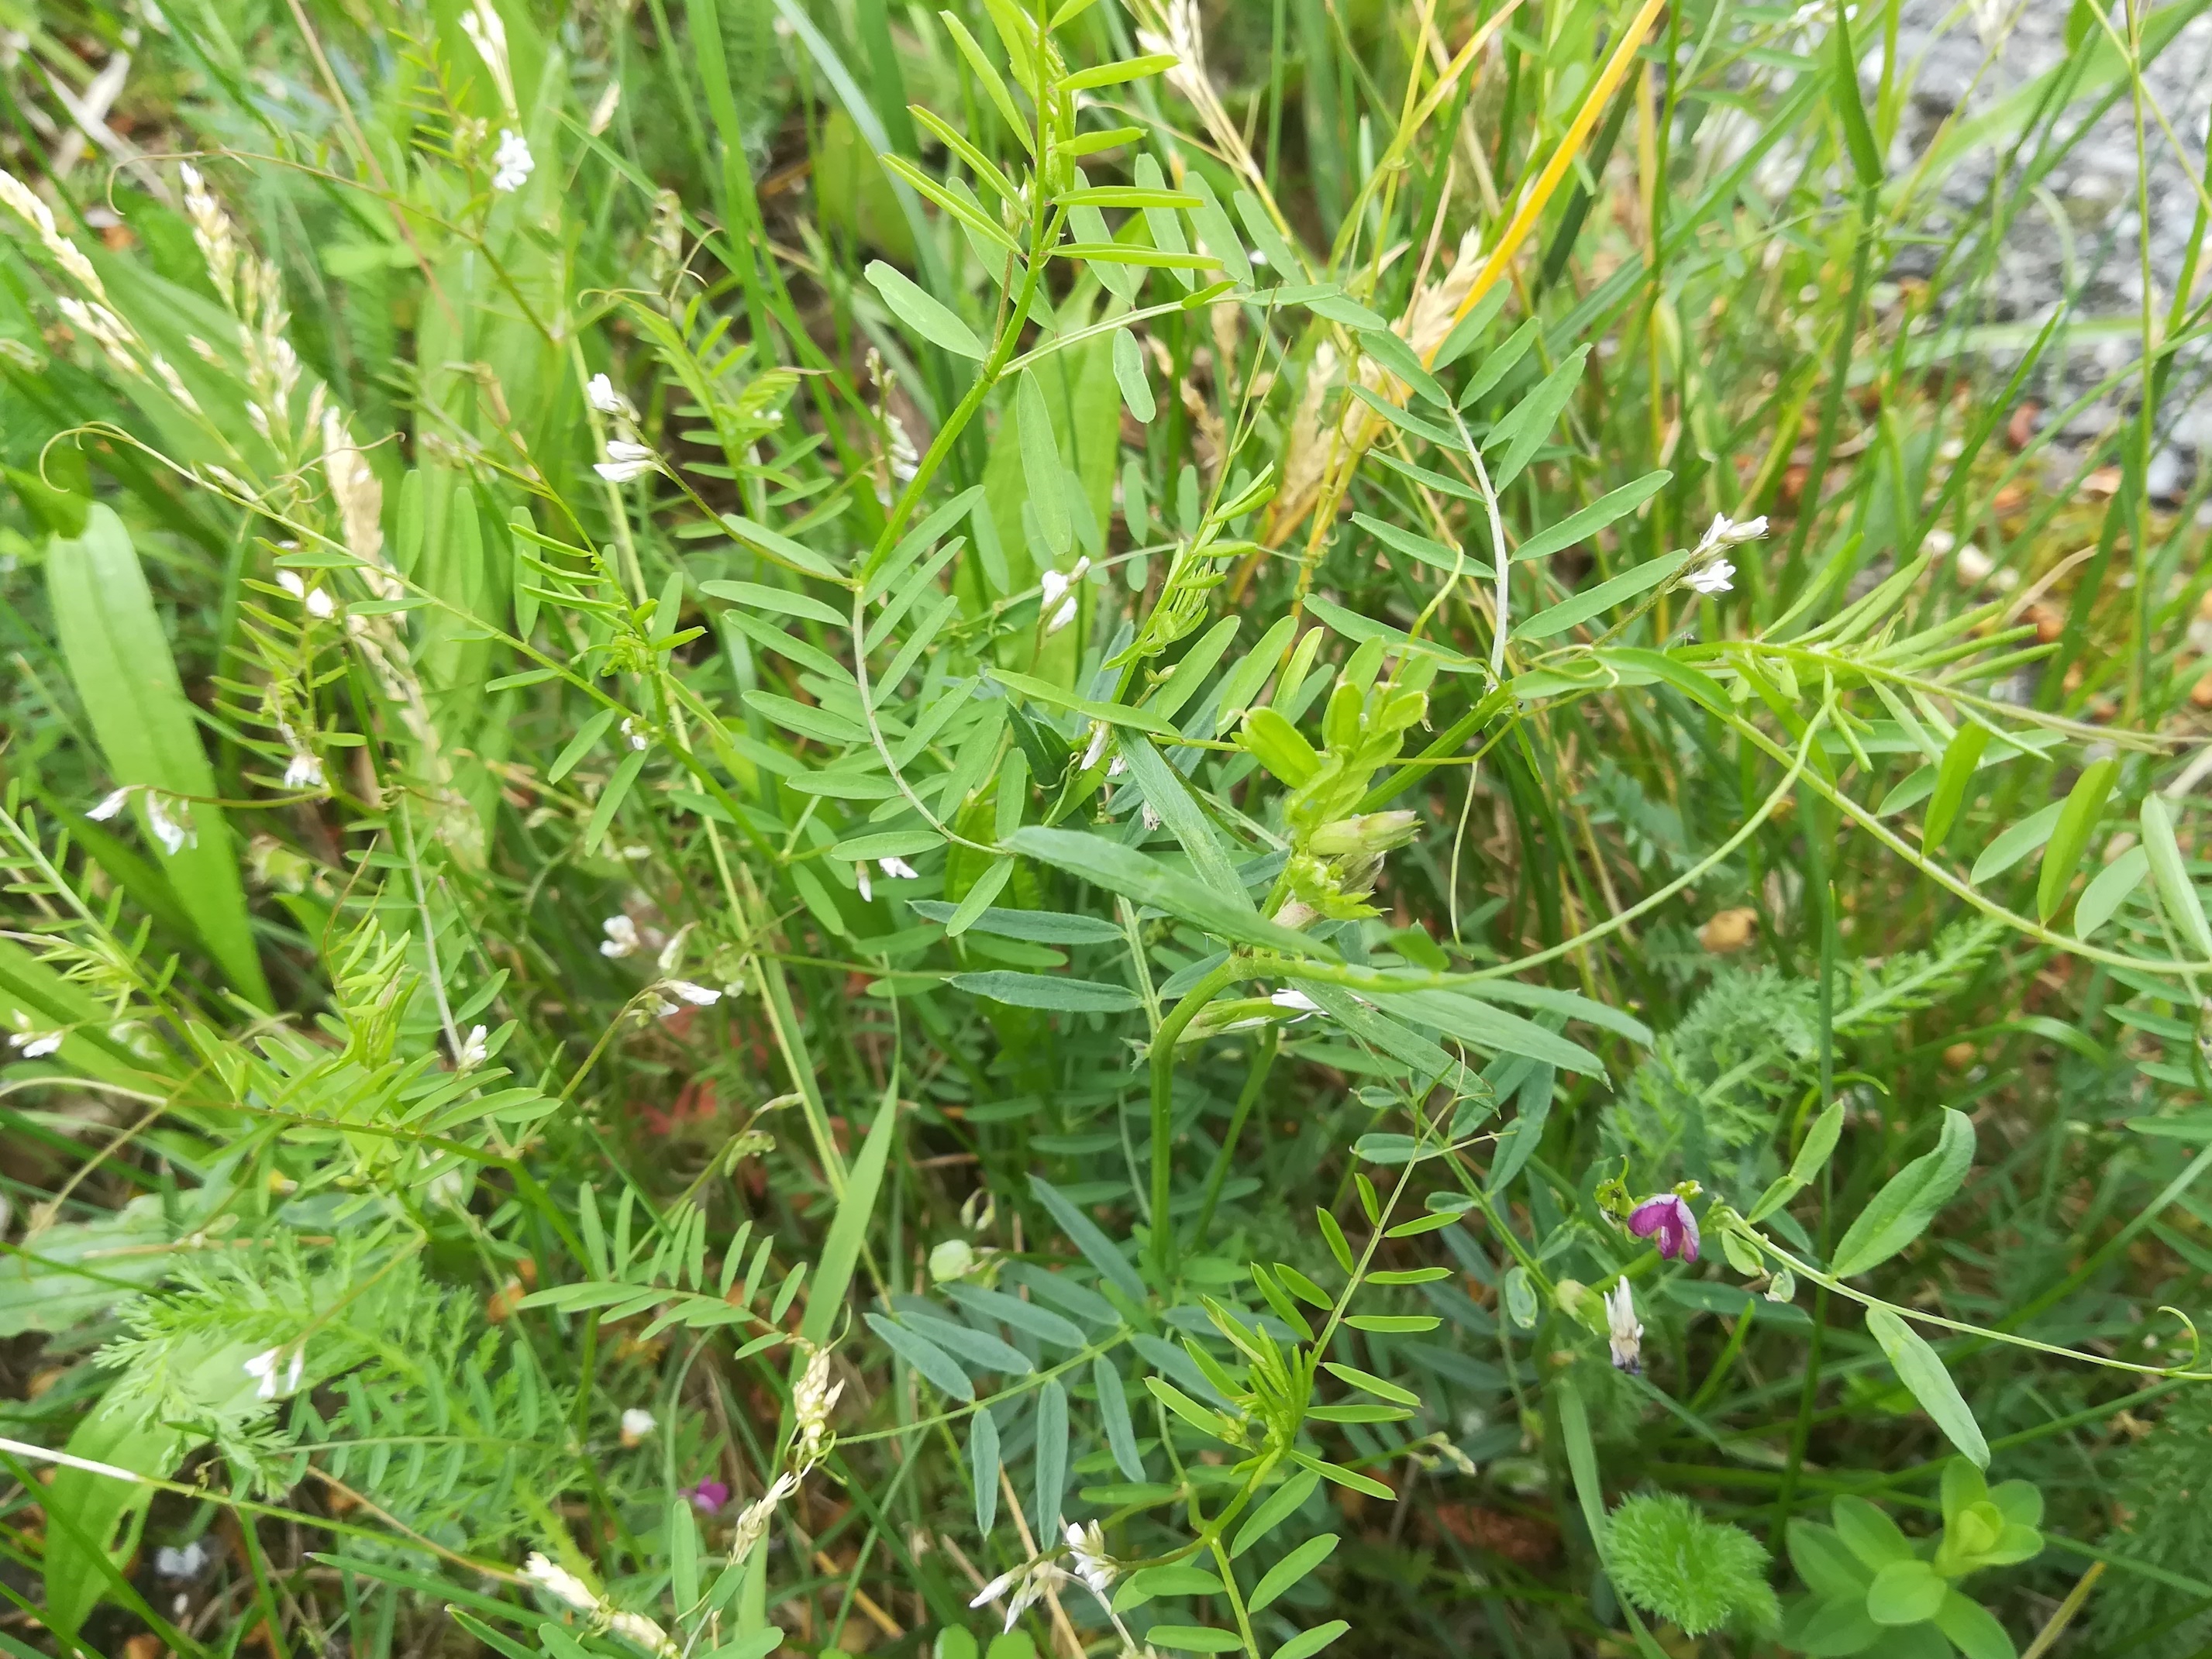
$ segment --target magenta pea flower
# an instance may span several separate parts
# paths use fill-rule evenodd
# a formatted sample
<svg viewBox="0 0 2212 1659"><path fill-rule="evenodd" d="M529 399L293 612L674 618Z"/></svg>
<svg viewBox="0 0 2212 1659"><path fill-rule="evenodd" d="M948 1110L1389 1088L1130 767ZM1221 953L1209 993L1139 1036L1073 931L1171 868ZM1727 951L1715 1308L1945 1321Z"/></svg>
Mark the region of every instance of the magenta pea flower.
<svg viewBox="0 0 2212 1659"><path fill-rule="evenodd" d="M1678 1193L1671 1192L1651 1196L1635 1206L1626 1223L1630 1232L1636 1237L1652 1239L1662 1258L1693 1262L1698 1259L1700 1240L1698 1223L1686 1199Z"/></svg>
<svg viewBox="0 0 2212 1659"><path fill-rule="evenodd" d="M730 1489L726 1484L712 1479L700 1480L687 1494L690 1502L701 1513L709 1516L716 1514L726 1505L730 1498Z"/></svg>

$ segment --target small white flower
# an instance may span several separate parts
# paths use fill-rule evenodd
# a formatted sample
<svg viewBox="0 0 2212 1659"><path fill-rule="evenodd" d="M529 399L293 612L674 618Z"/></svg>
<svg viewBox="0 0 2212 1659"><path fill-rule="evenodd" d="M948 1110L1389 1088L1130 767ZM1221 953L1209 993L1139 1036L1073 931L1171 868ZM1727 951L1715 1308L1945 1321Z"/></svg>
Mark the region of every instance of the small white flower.
<svg viewBox="0 0 2212 1659"><path fill-rule="evenodd" d="M1763 516L1740 522L1729 520L1725 514L1717 514L1692 553L1690 569L1684 579L1687 586L1701 594L1709 596L1729 591L1736 568L1720 554L1729 548L1743 545L1766 535L1768 520Z"/></svg>
<svg viewBox="0 0 2212 1659"><path fill-rule="evenodd" d="M1065 1534L1076 1574L1102 1602L1105 1602L1117 1575L1117 1566L1106 1553L1102 1528L1096 1520L1080 1527L1072 1522L1066 1526Z"/></svg>
<svg viewBox="0 0 2212 1659"><path fill-rule="evenodd" d="M42 1058L55 1052L61 1047L65 1036L64 1032L42 1030L35 1027L22 1011L17 1009L13 1017L19 1030L9 1037L9 1046L16 1049L27 1059Z"/></svg>
<svg viewBox="0 0 2212 1659"><path fill-rule="evenodd" d="M1103 720L1094 723L1089 744L1082 758L1079 769L1087 771L1103 759L1111 738L1111 726Z"/></svg>
<svg viewBox="0 0 2212 1659"><path fill-rule="evenodd" d="M1285 988L1273 993L1268 1000L1275 1006L1304 1013L1312 1013L1321 1012L1319 1005L1305 993L1291 988Z"/></svg>
<svg viewBox="0 0 2212 1659"><path fill-rule="evenodd" d="M630 482L647 472L657 470L657 457L650 447L623 440L611 440L607 445L608 460L595 465L595 471L608 482L618 484Z"/></svg>
<svg viewBox="0 0 2212 1659"><path fill-rule="evenodd" d="M651 1411L639 1407L630 1407L623 1412L620 1420L620 1438L624 1448L635 1448L653 1431L657 1419Z"/></svg>
<svg viewBox="0 0 2212 1659"><path fill-rule="evenodd" d="M696 924L686 923L662 945L657 958L657 969L663 975L672 975L681 963L688 936Z"/></svg>
<svg viewBox="0 0 2212 1659"><path fill-rule="evenodd" d="M1744 544L1764 537L1767 533L1768 521L1764 515L1745 521L1733 521L1723 514L1717 514L1701 541L1700 550L1708 550Z"/></svg>
<svg viewBox="0 0 2212 1659"><path fill-rule="evenodd" d="M636 728L631 717L626 716L621 720L618 730L621 735L633 750L641 751L648 748L648 738Z"/></svg>
<svg viewBox="0 0 2212 1659"><path fill-rule="evenodd" d="M606 937L599 946L600 954L611 959L627 957L641 949L641 941L635 924L627 914L617 914L606 918L602 924Z"/></svg>
<svg viewBox="0 0 2212 1659"><path fill-rule="evenodd" d="M540 1553L532 1553L524 1567L526 1576L544 1592L577 1610L597 1613L600 1606L599 1598L581 1579Z"/></svg>
<svg viewBox="0 0 2212 1659"><path fill-rule="evenodd" d="M188 823L181 823L170 813L168 799L150 792L147 795L147 808L149 827L168 856L174 857L188 844L197 844L197 836Z"/></svg>
<svg viewBox="0 0 2212 1659"><path fill-rule="evenodd" d="M1004 1629L1009 1632L1027 1608L1042 1598L1057 1583L1066 1581L1069 1575L1058 1566L1050 1554L1039 1556L989 1582L969 1605L973 1609L1007 1595Z"/></svg>
<svg viewBox="0 0 2212 1659"><path fill-rule="evenodd" d="M244 1361L241 1368L250 1376L259 1379L257 1397L266 1401L276 1398L280 1391L288 1394L298 1389L304 1368L304 1343L293 1346L288 1364L283 1364L283 1381L279 1383L279 1369L283 1361L284 1350L282 1346L268 1348Z"/></svg>
<svg viewBox="0 0 2212 1659"><path fill-rule="evenodd" d="M320 791L325 787L325 778L322 762L312 753L301 750L294 752L283 778L283 787L295 790L307 789Z"/></svg>
<svg viewBox="0 0 2212 1659"><path fill-rule="evenodd" d="M679 1651L663 1627L649 1617L631 1612L615 1612L609 1616L607 1627L611 1633L619 1636L650 1651L673 1658Z"/></svg>
<svg viewBox="0 0 2212 1659"><path fill-rule="evenodd" d="M1040 577L1041 612L1048 617L1045 629L1048 635L1060 630L1074 619L1079 604L1073 590L1090 569L1091 559L1084 555L1067 573L1048 569Z"/></svg>
<svg viewBox="0 0 2212 1659"><path fill-rule="evenodd" d="M1685 579L1687 586L1701 594L1710 596L1730 591L1735 567L1726 559L1717 559L1690 572Z"/></svg>
<svg viewBox="0 0 2212 1659"><path fill-rule="evenodd" d="M320 587L310 591L296 570L284 569L277 573L277 583L284 591L301 602L310 615L320 618L328 618L335 613L335 604L330 594Z"/></svg>
<svg viewBox="0 0 2212 1659"><path fill-rule="evenodd" d="M723 993L685 980L672 979L664 982L665 989L686 1004L702 1007L713 1006L720 1000Z"/></svg>
<svg viewBox="0 0 2212 1659"><path fill-rule="evenodd" d="M1140 804L1140 818L1146 832L1157 831L1161 827L1162 820L1157 810L1148 799Z"/></svg>
<svg viewBox="0 0 2212 1659"><path fill-rule="evenodd" d="M1640 1373L1640 1340L1644 1328L1636 1317L1630 1283L1623 1278L1605 1296L1612 1360L1616 1368L1632 1374Z"/></svg>
<svg viewBox="0 0 2212 1659"><path fill-rule="evenodd" d="M509 129L501 128L500 143L494 156L495 169L491 188L503 193L512 193L522 188L534 169L534 159L525 138Z"/></svg>
<svg viewBox="0 0 2212 1659"><path fill-rule="evenodd" d="M857 889L863 902L870 902L872 899L872 885L866 861L855 861L854 872Z"/></svg>
<svg viewBox="0 0 2212 1659"><path fill-rule="evenodd" d="M90 820L102 822L113 818L125 805L131 793L131 787L127 786L115 790L105 797L84 815Z"/></svg>
<svg viewBox="0 0 2212 1659"><path fill-rule="evenodd" d="M456 1058L459 1068L465 1071L483 1064L488 1057L488 1026L479 1024L472 1027L463 1042Z"/></svg>
<svg viewBox="0 0 2212 1659"><path fill-rule="evenodd" d="M605 373L597 373L591 377L586 388L587 398L592 408L599 412L611 415L625 415L630 412L631 406L626 397L614 387L610 377Z"/></svg>
<svg viewBox="0 0 2212 1659"><path fill-rule="evenodd" d="M920 872L903 859L894 856L878 860L879 871L887 878L903 880L919 879Z"/></svg>
<svg viewBox="0 0 2212 1659"><path fill-rule="evenodd" d="M210 1559L208 1551L201 1541L194 1540L181 1547L162 1547L158 1549L155 1560L156 1576L167 1579L189 1581L198 1577L204 1570Z"/></svg>

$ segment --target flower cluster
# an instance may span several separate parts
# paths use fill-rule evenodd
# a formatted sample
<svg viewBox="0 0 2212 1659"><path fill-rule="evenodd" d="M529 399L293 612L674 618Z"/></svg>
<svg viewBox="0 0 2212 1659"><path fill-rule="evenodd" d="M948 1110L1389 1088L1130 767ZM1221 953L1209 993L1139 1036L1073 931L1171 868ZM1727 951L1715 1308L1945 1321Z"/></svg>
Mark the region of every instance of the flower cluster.
<svg viewBox="0 0 2212 1659"><path fill-rule="evenodd" d="M793 1391L793 1402L797 1427L797 1462L802 1474L811 1469L824 1457L834 1440L829 1418L845 1387L843 1382L830 1382L831 1358L829 1349L817 1347L811 1352L806 1368Z"/></svg>
<svg viewBox="0 0 2212 1659"><path fill-rule="evenodd" d="M1693 552L1682 580L1699 594L1711 596L1730 591L1736 567L1723 556L1726 550L1760 538L1767 532L1767 520L1763 516L1738 523L1723 515L1717 516Z"/></svg>
<svg viewBox="0 0 2212 1659"><path fill-rule="evenodd" d="M1109 1595L1121 1569L1106 1551L1101 1524L1093 1521L1085 1524L1066 1523L1064 1531L1065 1547L1047 1550L986 1583L969 1605L976 1608L1005 1596L1004 1628L1010 1632L1022 1614L1062 1583L1080 1582L1110 1611ZM1063 1552L1073 1569L1060 1565Z"/></svg>
<svg viewBox="0 0 2212 1659"><path fill-rule="evenodd" d="M534 160L526 139L511 129L502 128L494 159L493 191L503 193L513 193L520 190L534 169Z"/></svg>
<svg viewBox="0 0 2212 1659"><path fill-rule="evenodd" d="M586 400L593 410L612 420L617 432L605 441L605 459L594 465L598 474L610 483L623 484L661 468L656 451L640 441L636 409L603 372L592 374L586 386Z"/></svg>

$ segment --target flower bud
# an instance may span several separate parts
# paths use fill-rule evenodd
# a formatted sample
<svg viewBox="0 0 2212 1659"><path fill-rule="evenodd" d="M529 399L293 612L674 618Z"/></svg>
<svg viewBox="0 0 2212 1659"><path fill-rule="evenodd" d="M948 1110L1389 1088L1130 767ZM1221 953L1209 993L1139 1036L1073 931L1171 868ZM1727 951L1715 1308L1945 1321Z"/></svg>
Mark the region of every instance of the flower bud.
<svg viewBox="0 0 2212 1659"><path fill-rule="evenodd" d="M1308 849L1322 857L1380 854L1409 842L1418 832L1420 815L1412 811L1394 810L1343 818L1319 826L1308 839Z"/></svg>
<svg viewBox="0 0 2212 1659"><path fill-rule="evenodd" d="M967 1241L955 1237L942 1241L931 1250L928 1259L928 1270L932 1282L941 1283L964 1279L975 1266L975 1252Z"/></svg>

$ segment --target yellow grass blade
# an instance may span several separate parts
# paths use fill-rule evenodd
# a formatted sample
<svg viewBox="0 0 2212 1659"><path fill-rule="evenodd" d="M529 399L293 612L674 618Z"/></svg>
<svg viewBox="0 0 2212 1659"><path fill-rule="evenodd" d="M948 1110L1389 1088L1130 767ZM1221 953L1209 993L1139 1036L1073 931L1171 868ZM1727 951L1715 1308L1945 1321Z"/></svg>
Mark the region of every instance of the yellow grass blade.
<svg viewBox="0 0 2212 1659"><path fill-rule="evenodd" d="M1616 88L1627 73L1663 5L1665 0L1646 0L1616 46L1597 81L1583 100L1548 164L1524 198L1455 313L1455 322L1465 316L1503 276L1516 252L1534 228L1546 206L1558 189Z"/></svg>

